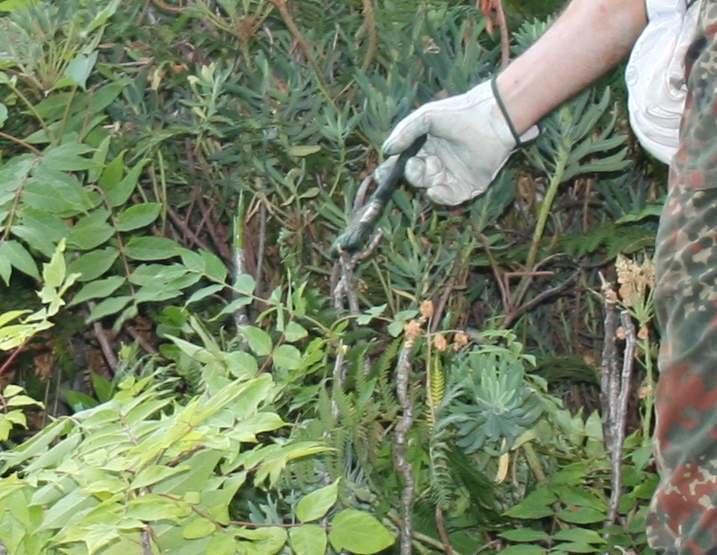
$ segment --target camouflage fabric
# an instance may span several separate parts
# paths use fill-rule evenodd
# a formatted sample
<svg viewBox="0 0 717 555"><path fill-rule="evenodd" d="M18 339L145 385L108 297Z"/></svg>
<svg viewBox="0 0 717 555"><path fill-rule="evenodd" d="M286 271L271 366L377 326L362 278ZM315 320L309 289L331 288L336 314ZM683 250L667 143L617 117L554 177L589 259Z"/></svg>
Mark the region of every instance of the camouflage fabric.
<svg viewBox="0 0 717 555"><path fill-rule="evenodd" d="M662 480L654 496L648 520L649 544L663 554L717 554L717 94L717 0L702 0L698 36L687 54L688 96L680 134L680 146L670 169L670 189L658 231L656 257L656 296L658 317L662 331L662 345L660 353L660 377L656 392L657 420L655 438L658 464Z"/></svg>

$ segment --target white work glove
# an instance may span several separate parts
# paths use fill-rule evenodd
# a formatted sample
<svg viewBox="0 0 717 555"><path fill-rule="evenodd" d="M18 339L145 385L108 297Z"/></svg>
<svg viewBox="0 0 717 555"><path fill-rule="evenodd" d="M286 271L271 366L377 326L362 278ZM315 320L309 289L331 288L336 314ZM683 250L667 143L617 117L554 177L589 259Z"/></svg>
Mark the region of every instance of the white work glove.
<svg viewBox="0 0 717 555"><path fill-rule="evenodd" d="M631 126L643 147L664 163L669 164L679 145L679 130L687 92L684 61L687 50L696 33L700 2L694 2L688 10L684 0L646 0L649 22L634 46L626 70L626 79L629 94L628 105Z"/></svg>
<svg viewBox="0 0 717 555"><path fill-rule="evenodd" d="M486 81L463 94L425 104L397 124L383 145L384 152L392 156L376 170L376 177L379 181L391 171L398 155L423 133L428 135L426 143L416 156L408 160L405 170L405 179L415 187L426 189L427 196L436 203L453 206L473 198L485 191L518 144L538 136L537 128L533 127L519 139L494 92L494 82Z"/></svg>

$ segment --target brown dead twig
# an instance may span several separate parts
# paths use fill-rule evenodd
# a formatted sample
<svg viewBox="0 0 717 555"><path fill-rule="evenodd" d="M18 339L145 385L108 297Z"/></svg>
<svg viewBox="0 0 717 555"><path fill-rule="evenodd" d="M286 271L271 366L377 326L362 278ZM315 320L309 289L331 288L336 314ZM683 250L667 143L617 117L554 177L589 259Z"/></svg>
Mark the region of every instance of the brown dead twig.
<svg viewBox="0 0 717 555"><path fill-rule="evenodd" d="M502 0L477 0L477 6L486 18L486 29L491 36L496 25L500 30L501 53L501 69L505 69L510 62L510 38L504 11L502 4Z"/></svg>
<svg viewBox="0 0 717 555"><path fill-rule="evenodd" d="M376 56L378 44L378 35L377 31L373 4L373 0L363 0L363 6L364 28L367 34L368 42L366 52L363 59L361 67L362 71L368 70Z"/></svg>
<svg viewBox="0 0 717 555"><path fill-rule="evenodd" d="M626 424L628 399L630 391L637 343L635 326L629 313L625 310L620 311L618 319L617 296L611 284L605 281L601 274L603 300L605 312L604 330L605 336L601 362L601 404L603 416L603 432L605 445L610 455L611 463L611 494L608 509L607 524L615 523L622 487L622 462ZM624 335L625 345L623 351L622 369L618 364L619 350L616 341ZM618 322L622 325L618 329Z"/></svg>

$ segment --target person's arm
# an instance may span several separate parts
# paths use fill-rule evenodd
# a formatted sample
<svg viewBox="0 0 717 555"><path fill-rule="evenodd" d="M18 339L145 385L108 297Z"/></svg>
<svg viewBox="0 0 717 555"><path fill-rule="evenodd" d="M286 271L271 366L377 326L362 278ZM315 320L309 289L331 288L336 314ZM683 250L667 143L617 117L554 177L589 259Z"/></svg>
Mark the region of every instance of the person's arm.
<svg viewBox="0 0 717 555"><path fill-rule="evenodd" d="M454 205L464 202L484 192L517 145L535 136L535 129L529 129L542 117L607 71L626 55L647 23L644 0L573 0L557 22L528 50L505 69L494 82L484 82L463 94L425 104L397 124L383 145L384 152L392 156L376 170L377 180L390 173L397 155L409 148L421 135L428 135L424 145L405 165L405 179L415 186L426 189L427 196L439 204Z"/></svg>
<svg viewBox="0 0 717 555"><path fill-rule="evenodd" d="M521 134L564 101L580 91L614 66L627 55L647 22L644 0L573 0L555 23L538 41L504 70L497 78L498 89L517 132Z"/></svg>

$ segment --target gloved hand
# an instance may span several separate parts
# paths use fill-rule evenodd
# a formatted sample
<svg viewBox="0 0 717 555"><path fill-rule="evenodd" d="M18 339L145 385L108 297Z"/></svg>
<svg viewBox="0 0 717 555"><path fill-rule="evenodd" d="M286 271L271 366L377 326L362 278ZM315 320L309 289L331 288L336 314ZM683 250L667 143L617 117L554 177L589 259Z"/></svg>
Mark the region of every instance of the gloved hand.
<svg viewBox="0 0 717 555"><path fill-rule="evenodd" d="M534 126L519 139L496 97L493 82L486 81L463 94L425 104L398 123L383 145L385 153L392 156L376 169L375 177L379 182L390 173L398 155L410 145L419 135L428 134L426 143L416 156L408 160L404 174L407 181L416 187L426 189L427 196L437 204L456 205L471 199L484 192L519 143L532 139L539 133Z"/></svg>

